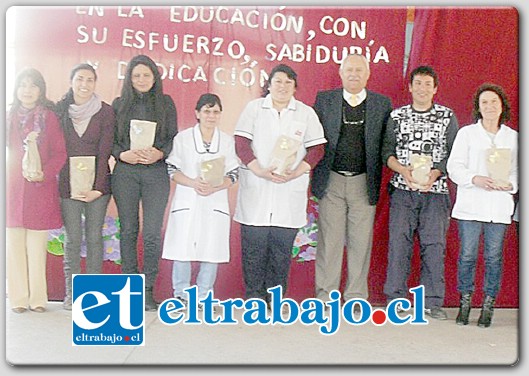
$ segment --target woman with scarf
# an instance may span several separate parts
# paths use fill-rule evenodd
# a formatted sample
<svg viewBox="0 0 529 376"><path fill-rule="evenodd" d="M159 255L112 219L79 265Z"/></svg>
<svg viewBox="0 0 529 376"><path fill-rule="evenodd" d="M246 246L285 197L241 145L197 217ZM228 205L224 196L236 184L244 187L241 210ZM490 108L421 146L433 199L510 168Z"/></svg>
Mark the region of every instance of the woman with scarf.
<svg viewBox="0 0 529 376"><path fill-rule="evenodd" d="M6 175L6 266L8 299L13 312L22 313L28 310L39 313L45 312L48 299L46 273L48 230L60 228L62 224L57 183L57 176L66 159L65 145L57 116L52 110L53 104L46 96L46 84L41 73L33 68L28 68L17 74L12 106L8 112L6 124L7 129L6 140L7 152Z"/></svg>
<svg viewBox="0 0 529 376"><path fill-rule="evenodd" d="M65 228L64 272L66 287L63 308L71 311L72 301L72 274L81 274L81 245L83 238L83 227L86 238L86 273L91 274L98 274L102 272L104 250L103 246L102 229L110 197L110 171L108 162L112 151L115 116L112 107L106 103L94 92L96 85L97 75L95 70L91 65L83 63L74 67L70 74L71 87L58 104L56 111L60 118L67 149L68 161L61 170L59 184L62 216ZM69 175L72 168L88 168L86 161L75 157L92 157L94 176L92 188L81 192L72 192L71 180L76 180ZM82 219L83 214L85 219L83 226Z"/></svg>

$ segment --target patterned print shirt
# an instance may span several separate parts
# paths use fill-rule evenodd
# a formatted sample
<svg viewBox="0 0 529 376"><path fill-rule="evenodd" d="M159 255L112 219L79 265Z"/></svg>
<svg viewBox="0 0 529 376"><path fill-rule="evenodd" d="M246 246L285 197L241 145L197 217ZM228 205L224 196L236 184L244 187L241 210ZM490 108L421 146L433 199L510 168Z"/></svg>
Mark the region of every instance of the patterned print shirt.
<svg viewBox="0 0 529 376"><path fill-rule="evenodd" d="M391 118L393 122L396 139L396 156L399 162L403 165L410 165L411 154L420 154L432 156L433 168L439 168L435 165L442 163L445 167L451 146L448 140L448 130L453 118L455 118L452 110L442 105L434 104L430 110L420 112L413 109L411 105L407 105L394 110L391 114ZM444 174L437 179L430 190L433 193L448 194L447 178L445 168L441 168ZM404 190L410 190L401 174L395 173L389 182L395 187Z"/></svg>

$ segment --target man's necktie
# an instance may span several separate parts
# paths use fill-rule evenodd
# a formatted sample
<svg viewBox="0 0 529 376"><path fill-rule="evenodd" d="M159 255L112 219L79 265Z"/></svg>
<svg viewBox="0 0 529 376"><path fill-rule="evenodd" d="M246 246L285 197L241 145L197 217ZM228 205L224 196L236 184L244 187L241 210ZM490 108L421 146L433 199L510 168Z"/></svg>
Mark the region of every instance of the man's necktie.
<svg viewBox="0 0 529 376"><path fill-rule="evenodd" d="M357 99L356 94L355 96L354 94L350 96L349 99L348 103L353 107L357 106L358 102L357 104Z"/></svg>

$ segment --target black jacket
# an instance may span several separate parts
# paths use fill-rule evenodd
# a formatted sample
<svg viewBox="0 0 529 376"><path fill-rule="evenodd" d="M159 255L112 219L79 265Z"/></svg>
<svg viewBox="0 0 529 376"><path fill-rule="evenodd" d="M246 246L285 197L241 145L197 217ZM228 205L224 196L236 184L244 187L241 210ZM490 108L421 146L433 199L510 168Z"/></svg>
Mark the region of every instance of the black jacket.
<svg viewBox="0 0 529 376"><path fill-rule="evenodd" d="M383 95L367 90L366 104L365 135L366 162L369 203L374 206L378 201L381 182L383 161L381 155L381 151L387 123L392 109L391 100ZM323 126L327 142L325 146L325 155L314 170L311 186L312 192L317 198L322 198L325 194L327 187L332 164L334 160L336 146L338 142L342 120L343 88L333 90L318 92L314 108Z"/></svg>

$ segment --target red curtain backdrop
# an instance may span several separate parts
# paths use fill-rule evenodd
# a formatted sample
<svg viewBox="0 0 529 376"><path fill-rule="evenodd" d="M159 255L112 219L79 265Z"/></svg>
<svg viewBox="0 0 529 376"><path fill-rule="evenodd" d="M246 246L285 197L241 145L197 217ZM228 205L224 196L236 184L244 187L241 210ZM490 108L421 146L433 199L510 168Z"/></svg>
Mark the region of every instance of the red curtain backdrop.
<svg viewBox="0 0 529 376"><path fill-rule="evenodd" d="M519 93L518 46L519 38L518 13L515 8L447 8L440 9L416 8L411 52L408 67L408 75L418 65L431 65L439 75L439 86L435 101L454 109L461 127L474 122L471 115L473 94L482 83L489 82L501 85L505 90L511 105L511 120L507 123L517 131L519 127ZM502 285L497 301L497 306L508 307L518 307L519 297L519 247L516 230L514 224L508 229L504 249L504 263ZM456 220L452 220L448 236L446 260L446 304L450 305L457 304L458 296L456 289L456 274L459 245ZM477 271L477 279L474 303L481 303L484 267L481 257ZM452 185L451 192L454 201L456 186Z"/></svg>
<svg viewBox="0 0 529 376"><path fill-rule="evenodd" d="M201 94L209 91L219 94L225 107L220 128L231 133L242 109L248 101L261 95L262 81L274 66L281 63L291 65L298 75L296 98L310 105L314 102L317 91L339 87L338 63L346 52L355 51L370 56L372 73L369 83L370 88L392 97L400 90L398 83L391 78L401 76L403 71L406 8L304 7L256 6L251 7L198 6L150 7L82 6L78 7L16 7L15 55L17 71L26 65L40 69L47 81L50 99L56 100L69 89L68 75L74 64L86 61L96 65L98 74L97 92L109 103L119 95L127 62L135 55L146 54L158 64L163 77L164 91L172 97L177 107L179 129L187 128L195 124L194 107Z"/></svg>
<svg viewBox="0 0 529 376"><path fill-rule="evenodd" d="M98 74L97 91L108 104L119 94L126 63L137 54L149 55L158 63L164 78L164 91L172 96L177 106L179 130L191 127L195 121L193 110L197 99L205 91L221 95L224 111L220 128L232 134L239 113L249 100L260 96L263 81L272 67L280 63L291 65L298 74L297 98L312 106L317 91L340 87L337 63L346 51L362 52L371 62L371 76L367 88L390 96L395 107L408 103L407 80L403 79L407 8L315 7L281 7L267 6L239 7L208 6L142 7L14 7L16 22L13 41L16 72L28 65L40 70L47 80L49 98L56 101L69 89L68 75L76 63L88 61L96 65ZM409 67L424 63L432 64L439 73L441 82L437 99L454 109L462 125L470 123L471 92L483 81L493 81L504 85L513 105L513 126L517 127L517 91L518 15L513 9L417 9ZM370 277L370 303L381 304L385 299L382 291L386 273L388 204L384 185L377 211ZM239 225L232 221L230 263L220 265L215 290L216 298L242 297L244 293L241 266ZM518 307L518 245L511 227L506 246L505 277L498 304L507 307ZM314 261L298 262L293 260L287 295L299 301L314 296ZM447 306L456 306L455 277L455 262L457 255L457 230L453 223L450 229L447 256ZM64 291L62 257L50 255L48 259L49 298L62 301ZM171 263L162 259L155 294L158 301L172 297ZM416 256L410 284L418 284L418 261ZM119 273L119 265L106 261L104 271ZM236 192L232 190L229 194L233 211ZM111 203L108 214L117 216L115 205ZM384 178L386 183L390 174L386 171Z"/></svg>

